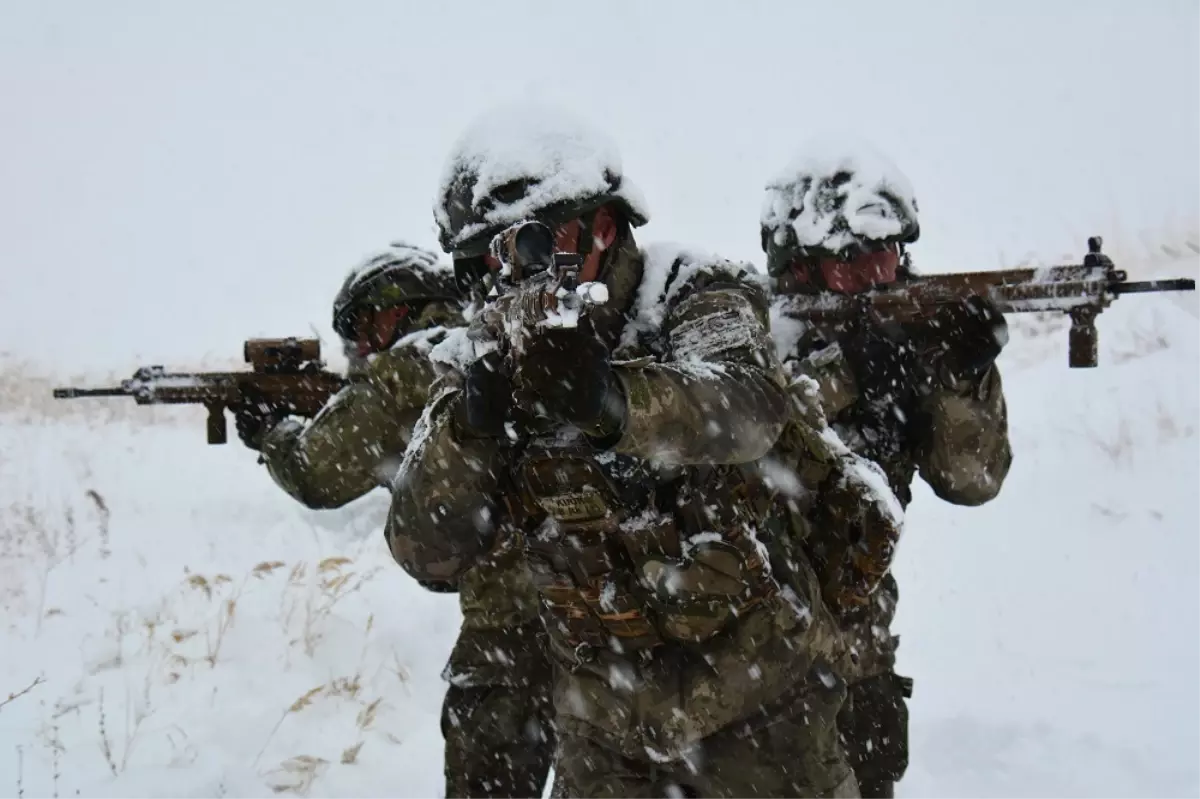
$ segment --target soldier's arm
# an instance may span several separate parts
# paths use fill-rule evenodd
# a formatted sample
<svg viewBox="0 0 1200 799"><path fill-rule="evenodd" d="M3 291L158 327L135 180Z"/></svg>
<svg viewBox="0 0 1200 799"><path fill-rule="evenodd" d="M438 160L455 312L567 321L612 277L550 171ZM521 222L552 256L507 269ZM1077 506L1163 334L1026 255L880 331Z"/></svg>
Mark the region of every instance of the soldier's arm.
<svg viewBox="0 0 1200 799"><path fill-rule="evenodd" d="M328 509L340 507L389 482L403 453L407 434L389 401L368 384L359 382L344 387L312 421L306 424L291 419L281 422L265 435L262 447L263 459L273 480L291 496L309 508Z"/></svg>
<svg viewBox="0 0 1200 799"><path fill-rule="evenodd" d="M922 401L921 433L917 454L918 472L939 497L954 504L973 506L985 503L998 494L1008 473L1012 458L1007 426L1007 409L999 370L994 364L980 380L950 388L945 383Z"/></svg>
<svg viewBox="0 0 1200 799"><path fill-rule="evenodd" d="M273 479L291 496L312 509L338 508L378 487L390 485L435 375L426 356L408 348L381 353L308 424L287 419L266 434L262 447L263 458Z"/></svg>
<svg viewBox="0 0 1200 799"><path fill-rule="evenodd" d="M490 439L475 439L460 433L457 420L462 412L463 393L457 376L438 385L416 428L393 486L392 507L384 530L393 558L413 577L426 586L454 587L461 576L489 549L494 536L500 469L499 446Z"/></svg>
<svg viewBox="0 0 1200 799"><path fill-rule="evenodd" d="M691 277L687 287L675 293L676 299L669 304L663 329L666 340L665 357L655 364L618 366L616 370L627 400L625 426L614 450L627 454L679 464L750 462L764 456L777 439L787 419L788 409L781 369L769 335L767 301L763 291L743 274L716 269Z"/></svg>

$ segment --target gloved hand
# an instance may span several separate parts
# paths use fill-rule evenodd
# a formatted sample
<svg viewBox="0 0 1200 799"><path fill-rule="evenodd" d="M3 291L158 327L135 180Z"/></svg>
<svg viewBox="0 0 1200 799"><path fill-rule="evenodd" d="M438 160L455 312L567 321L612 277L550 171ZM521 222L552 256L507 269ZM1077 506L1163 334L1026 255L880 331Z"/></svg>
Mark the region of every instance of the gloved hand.
<svg viewBox="0 0 1200 799"><path fill-rule="evenodd" d="M608 349L593 336L577 329L550 329L533 339L523 355L520 365L521 405L530 413L575 426L592 435L606 436L619 430L624 421L625 401L612 367Z"/></svg>
<svg viewBox="0 0 1200 799"><path fill-rule="evenodd" d="M478 359L468 367L465 380L464 403L465 416L464 423L468 433L481 437L500 437L505 435L505 424L509 419L513 402L511 381L502 358L497 352L491 352Z"/></svg>
<svg viewBox="0 0 1200 799"><path fill-rule="evenodd" d="M864 397L869 401L897 398L913 390L922 391L930 382L930 371L918 358L916 343L899 323L891 322L880 322L864 317L856 322L839 343L844 356Z"/></svg>
<svg viewBox="0 0 1200 799"><path fill-rule="evenodd" d="M1004 316L989 299L974 295L961 303L943 307L929 323L926 334L942 353L940 361L951 380L972 383L982 378L1009 340L1008 326Z"/></svg>
<svg viewBox="0 0 1200 799"><path fill-rule="evenodd" d="M286 418L288 413L281 409L273 407L261 396L256 393L246 393L243 398L243 404L235 410L235 425L239 437L248 448L257 451L261 450L264 437L273 428Z"/></svg>

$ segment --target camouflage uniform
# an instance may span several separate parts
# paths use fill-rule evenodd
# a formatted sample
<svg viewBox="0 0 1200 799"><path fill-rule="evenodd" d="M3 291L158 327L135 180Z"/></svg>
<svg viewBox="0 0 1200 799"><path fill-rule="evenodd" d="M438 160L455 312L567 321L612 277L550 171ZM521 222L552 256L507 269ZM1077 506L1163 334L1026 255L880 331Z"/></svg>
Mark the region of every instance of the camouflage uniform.
<svg viewBox="0 0 1200 799"><path fill-rule="evenodd" d="M906 330L890 329L896 343L869 352L860 334L862 319L848 324L813 324L789 319L794 294L810 297L824 289L818 277L798 281L790 269L794 263L818 264L832 255L853 264L855 255L865 255L869 265L877 248L910 243L918 237L915 201L907 203L898 178L860 185L845 160L834 170L794 174L775 185L764 216L763 241L778 295L773 304L779 357L805 396L799 404L818 405L838 437L858 456L877 464L902 508L911 501L911 482L918 473L941 499L960 505L980 505L997 495L1011 463L1006 408L999 371L985 354L976 374L954 373L937 357L951 348L958 324L912 326ZM851 687L837 722L864 797L891 796L908 763L908 714L905 699L911 696L912 681L894 672L897 637L889 633L898 597L897 583L888 570L900 527L878 517L846 525L848 513L832 523L816 524L803 546L821 575L826 597L839 591L850 598L841 619L851 647L852 666L844 674ZM788 209L788 222L799 216L813 228L814 208L822 208L834 236L851 228L840 204L848 185L859 192L855 201L868 206L862 189L872 190L883 217L898 223L885 239L856 235L848 253L810 240L802 247L788 227L770 219L771 200L807 195ZM781 437L774 456L786 458L789 450L804 449L804 437L792 426ZM844 582L870 584L869 598ZM839 515L837 500L831 501L819 513ZM894 355L907 348L919 364ZM909 273L903 261L896 278L902 283ZM864 544L874 532L876 544Z"/></svg>
<svg viewBox="0 0 1200 799"><path fill-rule="evenodd" d="M387 529L393 555L404 568L422 580L453 580L480 559L516 548L529 562L556 670L554 701L559 739L559 790L571 796L661 796L673 791L696 796L857 795L853 776L837 743L834 717L846 690L837 675L842 639L801 556L793 578L782 585L773 574L760 535L761 504L743 467L768 452L787 416L786 398L767 328L767 300L760 286L739 265L687 255L647 257L635 248L628 224L640 221L617 188L627 188L614 168L604 174L609 185L542 215L564 236L582 218L584 243L602 241L599 213L616 208L621 230L603 256L599 276L608 286L609 303L591 312L592 332L606 346L621 403L620 424L573 427L518 404L521 433L514 438L480 433L471 416L477 361L441 380L404 460ZM510 218L489 226L466 224L475 182L466 168L448 187L444 231L462 262L478 254L454 239L462 228L492 234ZM573 354L568 349L553 366L566 369ZM514 206L525 196L518 188L507 194ZM486 197L488 209L503 207L494 197Z"/></svg>
<svg viewBox="0 0 1200 799"><path fill-rule="evenodd" d="M262 457L274 481L309 508L337 508L380 486L390 485L437 374L429 351L446 337L448 329L462 324L462 301L449 266L438 265L434 254L399 247L373 259L351 273L335 305L335 326L346 342L351 363L349 384L307 425L287 418L261 436ZM554 751L549 703L551 674L536 620L536 597L520 559L498 554L468 570L456 584L424 583L429 589L458 592L464 621L444 676L449 684L443 707L446 797L540 795ZM380 290L362 289L361 284L386 266L390 283L376 300L377 307L404 302L412 308L405 333L391 348L362 358L355 351L349 316Z"/></svg>

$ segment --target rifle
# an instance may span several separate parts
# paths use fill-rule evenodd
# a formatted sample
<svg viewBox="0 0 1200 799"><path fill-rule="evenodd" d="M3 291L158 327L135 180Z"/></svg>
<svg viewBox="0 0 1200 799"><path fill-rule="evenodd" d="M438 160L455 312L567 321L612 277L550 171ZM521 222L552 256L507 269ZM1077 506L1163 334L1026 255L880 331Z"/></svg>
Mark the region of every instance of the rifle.
<svg viewBox="0 0 1200 799"><path fill-rule="evenodd" d="M1069 315L1071 322L1069 333L1069 367L1074 368L1096 367L1098 360L1098 335L1095 318L1118 297L1129 294L1195 290L1195 279L1183 278L1128 282L1126 271L1117 269L1111 260L1101 252L1102 240L1099 236L1088 238L1088 253L1082 263L1036 269L1031 268L915 276L897 285L854 295L828 293L789 295L784 305L784 315L803 321L820 322L847 321L864 315L904 323L930 319L942 306L958 303L972 296L981 296L991 301L1003 313L1060 311Z"/></svg>
<svg viewBox="0 0 1200 799"><path fill-rule="evenodd" d="M588 308L605 304L608 299L607 287L600 283L580 283L578 278L582 260L580 255L556 252L554 231L540 222L527 221L516 224L496 235L491 241L491 254L502 266L494 275L490 300L480 313L480 325L472 328L472 336L495 342L506 357L517 364L528 343L540 329L578 327Z"/></svg>
<svg viewBox="0 0 1200 799"><path fill-rule="evenodd" d="M139 405L172 404L203 404L208 411L207 438L209 444L224 444L227 440L225 409L236 409L257 403L305 417L313 417L346 382L342 376L325 370L320 358L320 342L316 339L249 339L243 345L244 360L252 366L251 371L221 372L169 373L162 366L141 367L118 387L94 388L57 388L52 392L55 399L132 396Z"/></svg>

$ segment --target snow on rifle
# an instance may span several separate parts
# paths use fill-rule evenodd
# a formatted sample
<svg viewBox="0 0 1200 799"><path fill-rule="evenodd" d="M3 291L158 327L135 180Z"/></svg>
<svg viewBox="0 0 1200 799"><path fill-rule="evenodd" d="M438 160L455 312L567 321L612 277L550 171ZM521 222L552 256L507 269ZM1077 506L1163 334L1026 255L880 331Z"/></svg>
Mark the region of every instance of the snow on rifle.
<svg viewBox="0 0 1200 799"><path fill-rule="evenodd" d="M587 308L606 303L608 299L607 286L598 282L579 283L579 275L582 259L580 255L556 252L554 231L541 222L525 221L516 224L497 234L491 242L490 253L500 263L500 269L492 275L493 282L488 304L481 312L484 334L500 345L507 355L518 358L524 353L526 342L546 328L577 328Z"/></svg>
<svg viewBox="0 0 1200 799"><path fill-rule="evenodd" d="M250 339L245 342L243 352L244 360L251 365L251 371L170 373L159 365L139 368L130 379L124 380L116 387L92 388L55 388L53 394L55 399L91 397L133 397L139 405L170 404L203 404L208 411L207 438L209 444L224 444L227 440L226 409L234 410L256 404L304 417L313 417L345 383L344 377L325 370L320 357L320 342L316 339L285 338L281 339Z"/></svg>
<svg viewBox="0 0 1200 799"><path fill-rule="evenodd" d="M932 318L941 306L957 303L974 296L990 299L1002 313L1065 312L1072 322L1069 332L1069 367L1095 367L1098 362L1098 338L1095 318L1118 297L1125 294L1195 290L1195 280L1186 278L1128 282L1126 271L1117 269L1109 257L1101 252L1102 239L1094 236L1088 240L1088 253L1081 264L1046 267L914 276L892 286L855 295L826 293L789 295L780 308L784 316L803 322L833 322L858 318L865 314L882 321L910 322Z"/></svg>

